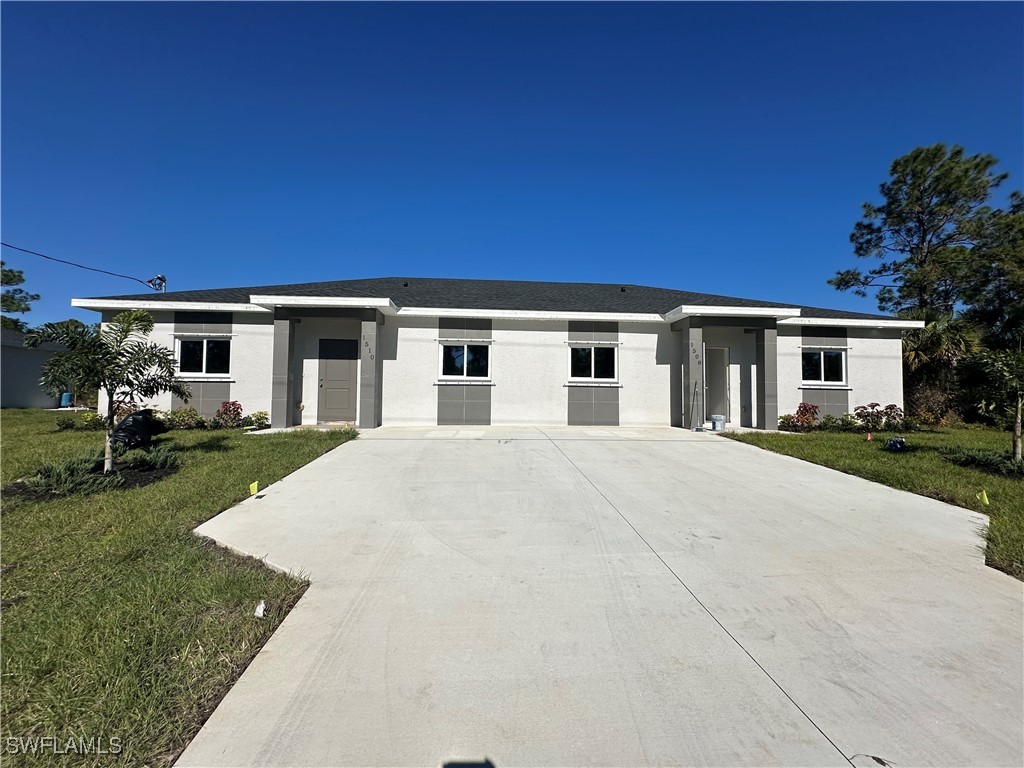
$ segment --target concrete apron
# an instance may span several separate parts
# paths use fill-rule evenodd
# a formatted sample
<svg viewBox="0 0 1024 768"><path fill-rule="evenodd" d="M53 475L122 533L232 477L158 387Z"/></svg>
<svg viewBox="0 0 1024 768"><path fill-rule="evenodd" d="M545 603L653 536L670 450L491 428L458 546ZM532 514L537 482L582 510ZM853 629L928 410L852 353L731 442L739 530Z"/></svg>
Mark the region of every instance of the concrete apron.
<svg viewBox="0 0 1024 768"><path fill-rule="evenodd" d="M311 578L312 586L178 761L181 766L292 765L428 765L489 759L496 765L876 765L870 754L899 765L1020 765L1024 759L1022 584L982 565L983 516L713 436L669 429L431 428L372 430L196 529L205 536Z"/></svg>

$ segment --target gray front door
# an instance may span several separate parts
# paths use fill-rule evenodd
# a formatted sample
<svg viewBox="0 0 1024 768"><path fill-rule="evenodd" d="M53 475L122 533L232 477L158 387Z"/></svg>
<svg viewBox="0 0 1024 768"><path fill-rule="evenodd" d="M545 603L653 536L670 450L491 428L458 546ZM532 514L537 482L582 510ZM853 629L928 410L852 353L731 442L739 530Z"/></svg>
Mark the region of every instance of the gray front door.
<svg viewBox="0 0 1024 768"><path fill-rule="evenodd" d="M356 389L358 381L358 344L356 339L319 339L319 388L317 422L354 422L356 418Z"/></svg>

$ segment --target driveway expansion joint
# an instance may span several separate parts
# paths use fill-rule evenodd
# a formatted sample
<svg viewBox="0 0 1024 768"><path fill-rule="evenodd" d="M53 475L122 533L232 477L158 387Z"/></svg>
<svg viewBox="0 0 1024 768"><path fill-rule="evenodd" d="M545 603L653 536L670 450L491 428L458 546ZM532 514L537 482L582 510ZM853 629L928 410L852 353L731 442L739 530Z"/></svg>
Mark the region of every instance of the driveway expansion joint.
<svg viewBox="0 0 1024 768"><path fill-rule="evenodd" d="M178 768L234 768L261 765L433 766L488 755L496 765L828 765L869 768L891 765L1024 765L1024 594L1019 583L984 566L976 513L731 441L660 427L603 428L498 426L451 432L430 426L371 429L340 451L331 451L267 489L266 498L246 500L199 526L197 534L307 577L313 583L180 757Z"/></svg>

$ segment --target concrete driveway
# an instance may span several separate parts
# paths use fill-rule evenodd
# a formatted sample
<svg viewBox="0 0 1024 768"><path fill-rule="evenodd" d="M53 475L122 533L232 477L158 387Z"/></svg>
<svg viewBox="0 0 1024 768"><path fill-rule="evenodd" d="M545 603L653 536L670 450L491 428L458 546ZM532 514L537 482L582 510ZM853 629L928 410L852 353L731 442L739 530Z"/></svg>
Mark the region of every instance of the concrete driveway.
<svg viewBox="0 0 1024 768"><path fill-rule="evenodd" d="M197 529L224 544L310 576L313 585L179 760L178 765L428 766L490 760L497 766L759 765L877 766L871 755L897 765L1021 766L1024 761L1024 618L1021 583L983 565L983 516L714 436L668 429L484 428L375 429Z"/></svg>

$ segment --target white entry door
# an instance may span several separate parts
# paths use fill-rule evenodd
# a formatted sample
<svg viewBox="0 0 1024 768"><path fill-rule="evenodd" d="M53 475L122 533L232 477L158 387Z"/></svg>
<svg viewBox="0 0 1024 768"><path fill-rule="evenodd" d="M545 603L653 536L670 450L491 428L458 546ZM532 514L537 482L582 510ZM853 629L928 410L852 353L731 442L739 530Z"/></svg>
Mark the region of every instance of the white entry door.
<svg viewBox="0 0 1024 768"><path fill-rule="evenodd" d="M730 406L730 349L726 347L705 347L705 421L710 421L713 414L721 414L725 416L727 422L731 421Z"/></svg>

